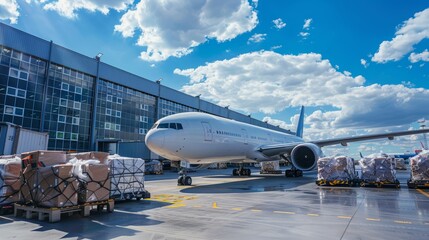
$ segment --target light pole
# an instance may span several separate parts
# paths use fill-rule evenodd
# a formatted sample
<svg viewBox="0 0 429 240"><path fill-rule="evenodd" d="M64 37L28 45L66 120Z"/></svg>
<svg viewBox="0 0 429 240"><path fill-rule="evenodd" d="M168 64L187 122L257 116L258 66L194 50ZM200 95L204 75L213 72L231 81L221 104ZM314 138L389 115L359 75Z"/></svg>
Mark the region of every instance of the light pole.
<svg viewBox="0 0 429 240"><path fill-rule="evenodd" d="M164 79L160 78L155 82L158 84L158 94L156 102L156 118L155 122L159 120L160 118L160 111L161 113L160 109L161 107L160 100L161 84L161 81Z"/></svg>
<svg viewBox="0 0 429 240"><path fill-rule="evenodd" d="M92 120L91 139L91 149L94 151L98 151L98 147L96 143L97 132L96 127L97 108L98 100L98 88L99 76L99 72L101 57L104 53L99 53L95 56L96 64L96 76L95 80L93 84L93 97L92 116Z"/></svg>
<svg viewBox="0 0 429 240"><path fill-rule="evenodd" d="M423 129L425 129L426 125L425 122L427 121L423 118L424 119L420 119L417 121L420 125L420 128ZM423 133L423 138L424 144L423 148L425 149L428 149L428 144L427 140L426 133Z"/></svg>
<svg viewBox="0 0 429 240"><path fill-rule="evenodd" d="M201 108L200 101L201 94L197 95L196 98L198 98L198 112L201 112Z"/></svg>

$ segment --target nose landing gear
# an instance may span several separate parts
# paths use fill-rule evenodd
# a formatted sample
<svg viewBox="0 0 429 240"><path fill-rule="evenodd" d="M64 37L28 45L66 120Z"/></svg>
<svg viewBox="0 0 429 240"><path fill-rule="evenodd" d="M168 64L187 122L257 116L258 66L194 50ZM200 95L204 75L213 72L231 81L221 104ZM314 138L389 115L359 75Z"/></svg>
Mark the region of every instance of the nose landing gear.
<svg viewBox="0 0 429 240"><path fill-rule="evenodd" d="M251 170L248 168L243 168L243 164L240 164L240 168L233 169L232 175L235 176L251 176Z"/></svg>
<svg viewBox="0 0 429 240"><path fill-rule="evenodd" d="M182 170L179 172L178 183L177 181L178 185L179 186L183 186L183 185L187 186L192 185L192 178L186 174L186 170Z"/></svg>

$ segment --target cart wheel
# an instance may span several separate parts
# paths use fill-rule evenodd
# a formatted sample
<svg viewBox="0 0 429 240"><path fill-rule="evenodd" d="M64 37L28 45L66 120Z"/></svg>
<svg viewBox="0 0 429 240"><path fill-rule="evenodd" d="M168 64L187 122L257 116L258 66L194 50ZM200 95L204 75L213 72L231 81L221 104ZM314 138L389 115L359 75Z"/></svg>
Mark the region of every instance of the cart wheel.
<svg viewBox="0 0 429 240"><path fill-rule="evenodd" d="M97 212L102 212L104 207L103 205L97 205Z"/></svg>
<svg viewBox="0 0 429 240"><path fill-rule="evenodd" d="M363 187L365 187L365 182L360 182L360 186Z"/></svg>
<svg viewBox="0 0 429 240"><path fill-rule="evenodd" d="M141 200L141 197L136 197L136 200L139 201Z"/></svg>

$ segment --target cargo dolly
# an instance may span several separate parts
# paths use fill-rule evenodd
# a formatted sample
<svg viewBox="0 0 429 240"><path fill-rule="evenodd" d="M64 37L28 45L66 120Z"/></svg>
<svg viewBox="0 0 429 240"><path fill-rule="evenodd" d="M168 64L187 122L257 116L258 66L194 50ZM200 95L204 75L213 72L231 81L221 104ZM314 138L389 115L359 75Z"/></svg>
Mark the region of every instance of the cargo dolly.
<svg viewBox="0 0 429 240"><path fill-rule="evenodd" d="M415 188L413 189L422 188L429 188L429 180L415 180L409 179L407 182L408 188Z"/></svg>
<svg viewBox="0 0 429 240"><path fill-rule="evenodd" d="M86 203L79 205L59 208L55 208L37 207L29 205L23 205L15 203L14 206L14 216L16 217L24 215L28 219L32 218L34 213L36 213L38 217L38 220L43 221L47 216L50 223L55 222L59 222L61 219L61 214L67 213L71 215L75 212L79 212L85 217L89 216L92 209L96 208L99 213L106 207L106 212L110 213L114 211L114 202L113 198L108 200L95 202Z"/></svg>
<svg viewBox="0 0 429 240"><path fill-rule="evenodd" d="M316 180L316 184L319 186L336 186L353 187L357 186L358 182L358 180L350 179L352 180L333 180L319 179L321 180Z"/></svg>
<svg viewBox="0 0 429 240"><path fill-rule="evenodd" d="M369 187L386 188L400 188L400 183L397 179L395 182L387 181L374 181L360 180L360 181L359 185L362 187Z"/></svg>

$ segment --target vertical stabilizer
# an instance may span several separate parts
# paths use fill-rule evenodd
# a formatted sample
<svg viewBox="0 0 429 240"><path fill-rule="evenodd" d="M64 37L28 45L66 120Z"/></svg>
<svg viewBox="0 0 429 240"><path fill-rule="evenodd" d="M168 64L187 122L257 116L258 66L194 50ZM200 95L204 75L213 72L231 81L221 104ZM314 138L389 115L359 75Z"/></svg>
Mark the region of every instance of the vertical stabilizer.
<svg viewBox="0 0 429 240"><path fill-rule="evenodd" d="M304 106L301 107L301 108L298 124L296 132L296 136L301 137L302 139L303 135L304 121Z"/></svg>

